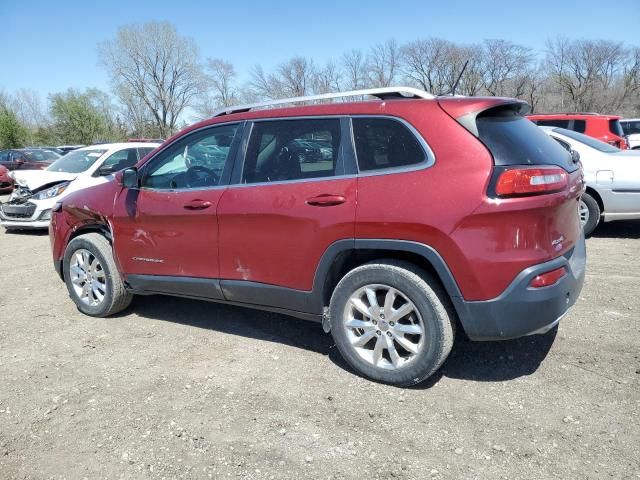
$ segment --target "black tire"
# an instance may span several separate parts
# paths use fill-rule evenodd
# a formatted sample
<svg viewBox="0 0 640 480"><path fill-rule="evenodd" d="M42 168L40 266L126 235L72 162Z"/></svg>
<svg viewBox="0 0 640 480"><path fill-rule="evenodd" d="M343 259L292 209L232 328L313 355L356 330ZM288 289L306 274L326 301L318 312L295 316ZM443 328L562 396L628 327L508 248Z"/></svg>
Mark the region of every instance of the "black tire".
<svg viewBox="0 0 640 480"><path fill-rule="evenodd" d="M66 249L63 262L63 269L65 281L70 296L80 311L90 316L99 317L106 317L126 309L131 303L133 295L127 291L117 269L113 256L111 244L104 236L96 233L89 233L75 238L70 242ZM102 301L96 306L83 303L74 289L71 279L70 267L73 256L80 249L87 250L98 260L104 271L107 288Z"/></svg>
<svg viewBox="0 0 640 480"><path fill-rule="evenodd" d="M444 363L452 348L455 332L455 319L448 296L440 284L432 276L408 262L389 260L383 260L365 264L352 270L341 279L333 292L330 305L331 332L339 351L351 367L364 376L379 382L404 387L417 384L427 379ZM398 290L414 304L422 319L426 336L422 347L411 361L392 370L380 367L363 359L349 341L344 312L351 296L361 288L373 284L386 285Z"/></svg>
<svg viewBox="0 0 640 480"><path fill-rule="evenodd" d="M586 237L590 236L600 223L601 217L601 213L600 208L596 200L588 193L584 193L581 198L582 202L586 205L589 213L589 217L586 223L583 227L584 233Z"/></svg>

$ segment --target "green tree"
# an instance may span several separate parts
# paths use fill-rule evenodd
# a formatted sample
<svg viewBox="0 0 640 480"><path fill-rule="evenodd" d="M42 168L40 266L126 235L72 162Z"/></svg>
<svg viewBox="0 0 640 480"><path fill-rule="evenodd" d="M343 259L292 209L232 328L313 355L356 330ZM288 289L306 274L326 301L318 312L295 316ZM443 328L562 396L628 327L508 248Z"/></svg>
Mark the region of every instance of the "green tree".
<svg viewBox="0 0 640 480"><path fill-rule="evenodd" d="M106 94L95 89L89 89L84 92L70 89L65 92L56 94L50 96L51 112L54 130L59 138L65 143L82 144L89 144L99 141L115 140L121 136L115 127L108 108L105 108L105 102Z"/></svg>
<svg viewBox="0 0 640 480"><path fill-rule="evenodd" d="M20 122L14 112L4 105L0 105L0 148L14 148L23 147L25 144L27 134L27 130Z"/></svg>

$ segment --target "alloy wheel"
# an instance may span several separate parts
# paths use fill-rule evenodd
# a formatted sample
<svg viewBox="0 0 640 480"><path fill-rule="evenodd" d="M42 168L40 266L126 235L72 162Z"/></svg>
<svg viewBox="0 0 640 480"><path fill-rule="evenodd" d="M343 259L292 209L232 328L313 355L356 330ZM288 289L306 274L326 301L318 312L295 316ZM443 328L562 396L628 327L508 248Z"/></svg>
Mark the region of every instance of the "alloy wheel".
<svg viewBox="0 0 640 480"><path fill-rule="evenodd" d="M349 298L344 311L344 324L350 344L362 359L379 368L392 369L401 368L413 360L422 350L426 343L426 334L422 318L414 303L401 291L388 285L370 284L356 290Z"/></svg>
<svg viewBox="0 0 640 480"><path fill-rule="evenodd" d="M579 204L578 210L580 221L583 228L589 221L590 213L588 207L585 202L581 199L579 202Z"/></svg>
<svg viewBox="0 0 640 480"><path fill-rule="evenodd" d="M76 250L70 260L70 273L73 289L80 301L89 306L95 306L99 305L104 301L108 288L106 280L106 275L103 267L95 255L85 249Z"/></svg>

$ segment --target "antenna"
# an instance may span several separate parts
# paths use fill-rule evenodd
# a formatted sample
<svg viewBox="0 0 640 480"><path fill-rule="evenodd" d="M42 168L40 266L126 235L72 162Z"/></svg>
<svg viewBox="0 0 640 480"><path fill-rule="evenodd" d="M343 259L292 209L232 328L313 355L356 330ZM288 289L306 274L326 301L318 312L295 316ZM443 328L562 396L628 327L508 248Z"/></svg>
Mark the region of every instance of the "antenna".
<svg viewBox="0 0 640 480"><path fill-rule="evenodd" d="M460 74L458 75L457 79L452 88L450 95L454 96L457 88L462 76L464 73L468 65L469 61L469 59L467 59L461 70Z"/></svg>

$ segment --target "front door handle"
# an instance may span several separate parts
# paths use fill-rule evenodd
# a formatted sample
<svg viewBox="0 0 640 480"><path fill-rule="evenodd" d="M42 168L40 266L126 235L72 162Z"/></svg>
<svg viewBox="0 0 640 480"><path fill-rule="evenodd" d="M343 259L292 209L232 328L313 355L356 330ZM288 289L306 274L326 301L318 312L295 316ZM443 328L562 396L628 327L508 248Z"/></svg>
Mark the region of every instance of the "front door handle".
<svg viewBox="0 0 640 480"><path fill-rule="evenodd" d="M306 203L311 206L322 206L320 207L328 206L332 206L339 205L345 202L346 200L345 196L339 195L323 194L307 199Z"/></svg>
<svg viewBox="0 0 640 480"><path fill-rule="evenodd" d="M190 210L201 210L209 208L212 205L210 201L200 200L201 199L196 199L185 203L183 208Z"/></svg>

